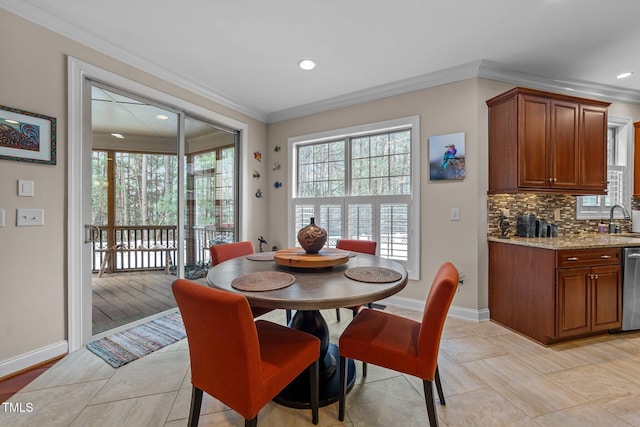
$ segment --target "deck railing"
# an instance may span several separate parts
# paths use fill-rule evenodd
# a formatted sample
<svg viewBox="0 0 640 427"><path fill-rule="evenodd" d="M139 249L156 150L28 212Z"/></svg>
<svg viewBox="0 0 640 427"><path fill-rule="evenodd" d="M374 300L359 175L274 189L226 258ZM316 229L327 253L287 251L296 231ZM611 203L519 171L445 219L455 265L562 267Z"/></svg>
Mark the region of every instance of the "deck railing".
<svg viewBox="0 0 640 427"><path fill-rule="evenodd" d="M92 271L97 272L107 272L153 270L169 269L176 264L177 238L177 226L117 226L112 229L113 235L109 238L109 227L100 225L92 243ZM220 229L209 226L199 226L186 233L185 242L185 264L206 265L210 260L209 245L234 241L234 234L233 229L224 228Z"/></svg>

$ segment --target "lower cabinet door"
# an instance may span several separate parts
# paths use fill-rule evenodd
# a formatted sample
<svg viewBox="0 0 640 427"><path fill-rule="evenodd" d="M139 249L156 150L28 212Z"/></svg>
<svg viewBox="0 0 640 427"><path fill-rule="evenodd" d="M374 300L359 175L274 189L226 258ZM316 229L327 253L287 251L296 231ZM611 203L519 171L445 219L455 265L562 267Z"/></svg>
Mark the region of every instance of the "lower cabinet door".
<svg viewBox="0 0 640 427"><path fill-rule="evenodd" d="M594 277L591 284L592 324L592 330L596 331L621 328L621 270L620 266L613 266L591 267L591 273Z"/></svg>
<svg viewBox="0 0 640 427"><path fill-rule="evenodd" d="M561 269L557 270L557 332L558 338L573 336L590 332L591 328L591 291L590 287L591 281L591 272L589 267L581 268Z"/></svg>

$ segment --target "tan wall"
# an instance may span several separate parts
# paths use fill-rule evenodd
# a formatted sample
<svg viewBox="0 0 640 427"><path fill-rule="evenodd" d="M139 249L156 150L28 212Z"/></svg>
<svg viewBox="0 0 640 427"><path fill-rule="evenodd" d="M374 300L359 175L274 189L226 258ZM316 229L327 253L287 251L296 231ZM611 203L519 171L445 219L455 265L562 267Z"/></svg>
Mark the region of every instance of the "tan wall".
<svg viewBox="0 0 640 427"><path fill-rule="evenodd" d="M0 76L0 104L57 118L58 161L56 166L35 165L19 162L0 160L0 207L6 211L5 227L0 230L0 362L66 340L67 299L66 266L66 247L67 111L67 59L68 55L121 75L195 104L248 124L249 147L244 147L246 155L265 148L266 140L266 124L257 121L99 53L0 9L0 38L3 42ZM44 227L15 227L15 208L44 208ZM265 228L266 215L251 214L245 237L255 241ZM35 197L17 197L17 182L21 178L35 181ZM244 198L246 212L264 212L264 199L258 201L252 196ZM250 172L245 180L245 194L253 195L258 186L250 179Z"/></svg>
<svg viewBox="0 0 640 427"><path fill-rule="evenodd" d="M443 261L452 260L465 276L464 284L454 300L454 305L475 310L485 308L487 298L486 269L480 256L486 257L486 151L487 137L486 126L479 116L486 95L479 99L479 92L498 92L497 88L484 89L486 81L474 79L441 86L300 118L270 124L268 130L269 152L277 145L286 151L288 138L307 134L416 115L420 116L421 220L421 280L411 282L398 296L421 300L425 299L435 272ZM466 178L462 181L430 181L428 167L428 137L456 132L466 132ZM269 205L269 214L272 240L280 246L286 245L288 217L287 202L289 187L286 182L282 189L271 191L271 199L276 202ZM460 208L460 221L450 221L450 210L453 206ZM288 177L287 165L283 163L283 171L277 172L280 177Z"/></svg>

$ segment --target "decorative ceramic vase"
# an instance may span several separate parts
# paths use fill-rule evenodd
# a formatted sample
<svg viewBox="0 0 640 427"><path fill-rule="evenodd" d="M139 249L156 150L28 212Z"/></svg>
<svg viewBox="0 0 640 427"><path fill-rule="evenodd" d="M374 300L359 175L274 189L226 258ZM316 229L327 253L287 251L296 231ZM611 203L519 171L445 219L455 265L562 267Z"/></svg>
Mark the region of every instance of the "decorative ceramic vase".
<svg viewBox="0 0 640 427"><path fill-rule="evenodd" d="M299 230L297 237L300 244L307 254L317 254L327 241L327 232L323 229L315 224L315 220L312 216L310 219L310 224Z"/></svg>

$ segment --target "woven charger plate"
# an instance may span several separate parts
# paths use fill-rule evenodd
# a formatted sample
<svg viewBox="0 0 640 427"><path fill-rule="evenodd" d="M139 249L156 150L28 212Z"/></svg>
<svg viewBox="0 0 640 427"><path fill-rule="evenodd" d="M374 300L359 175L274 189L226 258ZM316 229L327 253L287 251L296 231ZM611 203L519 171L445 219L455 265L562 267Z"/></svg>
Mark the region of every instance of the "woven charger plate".
<svg viewBox="0 0 640 427"><path fill-rule="evenodd" d="M246 274L238 277L232 281L231 286L234 288L245 291L267 291L279 289L287 287L295 282L295 278L292 274L281 272L269 271Z"/></svg>
<svg viewBox="0 0 640 427"><path fill-rule="evenodd" d="M273 261L274 259L274 252L260 252L252 254L246 256L247 259L255 261Z"/></svg>
<svg viewBox="0 0 640 427"><path fill-rule="evenodd" d="M402 277L401 273L391 269L376 267L354 267L346 270L344 275L349 278L358 281L370 283L387 283L396 281L401 279Z"/></svg>

